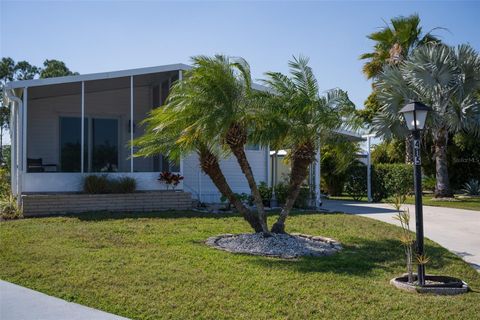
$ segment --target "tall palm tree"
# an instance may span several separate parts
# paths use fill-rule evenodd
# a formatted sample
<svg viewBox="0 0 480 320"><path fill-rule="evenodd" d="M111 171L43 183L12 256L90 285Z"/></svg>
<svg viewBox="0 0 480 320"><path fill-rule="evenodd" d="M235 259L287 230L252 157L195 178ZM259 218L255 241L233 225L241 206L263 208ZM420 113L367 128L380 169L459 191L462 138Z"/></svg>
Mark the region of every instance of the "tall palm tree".
<svg viewBox="0 0 480 320"><path fill-rule="evenodd" d="M436 180L435 197L447 197L452 196L449 182L447 156L447 145L449 134L464 131L476 136L480 136L480 98L476 95L480 87L480 56L470 45L461 45L455 48L440 44L428 44L416 49L408 59L397 66L387 66L379 77L377 82L378 98L381 105L380 112L373 124L378 131L388 135L392 133L400 134L406 134L406 129L398 112L403 105L411 101L420 101L429 106L433 109L426 124L426 132L432 135L435 150L434 155L436 166Z"/></svg>
<svg viewBox="0 0 480 320"><path fill-rule="evenodd" d="M202 56L193 57L193 68L186 73L183 90L174 90L171 94L173 101L181 101L177 104L182 108L195 110L196 118L190 125L193 130L200 132L204 138L217 143L224 148L229 150L236 158L241 169L246 178L256 205L260 222L262 226L263 232L268 232L266 217L262 199L259 191L250 165L245 152L249 132L248 132L253 120L253 114L257 105L252 102L252 83L249 65L244 59L228 57L223 55L216 55L212 57Z"/></svg>
<svg viewBox="0 0 480 320"><path fill-rule="evenodd" d="M418 14L414 14L407 17L401 16L390 19L390 25L387 24L384 28L367 36L371 40L375 41L373 52L362 54L359 59L369 60L363 65L363 71L368 79L375 79L379 76L386 65L394 65L400 63L407 58L416 47L433 42L439 42L439 40L431 34L434 29L425 34L423 32ZM410 164L413 160L413 152L410 147L411 143L411 136L407 135L405 141L405 154L406 156L405 161ZM372 100L375 102L375 83L373 85ZM378 105L374 103L373 106Z"/></svg>
<svg viewBox="0 0 480 320"><path fill-rule="evenodd" d="M291 170L288 196L280 214L271 231L275 233L285 233L285 222L299 193L302 184L308 174L309 167L315 160L315 155L319 145L319 137L328 135L332 129L339 128L345 119L344 117L354 112L354 106L344 91L337 89L329 91L324 96L320 96L317 80L308 64L309 59L301 56L289 62L291 77L275 72L266 73L267 79L263 81L271 90L271 92L258 93L258 98L263 107L257 115L257 119L253 134L254 140L277 149L289 149L287 156L290 160Z"/></svg>
<svg viewBox="0 0 480 320"><path fill-rule="evenodd" d="M368 60L363 67L363 71L368 79L376 78L382 71L384 66L398 63L406 59L415 48L421 45L432 42L438 42L439 40L431 34L433 30L425 34L423 34L420 24L421 21L417 13L407 17L401 16L390 19L391 24L386 26L379 31L370 34L367 37L371 40L375 41L374 52L362 54L359 58Z"/></svg>
<svg viewBox="0 0 480 320"><path fill-rule="evenodd" d="M188 84L181 82L177 82L172 88L170 96L165 106L153 110L147 119L145 119L143 124L146 125L145 134L132 142L139 149L134 156L138 157L143 156L143 157L164 154L174 161L178 161L181 157L195 152L198 156L201 170L207 174L218 189L234 206L237 210L256 232L262 232L263 230L257 215L250 211L237 197L228 184L226 179L220 167L219 158L225 155L217 145L203 135L201 131L196 128L194 124L197 120L198 112L193 108L186 107L184 99Z"/></svg>

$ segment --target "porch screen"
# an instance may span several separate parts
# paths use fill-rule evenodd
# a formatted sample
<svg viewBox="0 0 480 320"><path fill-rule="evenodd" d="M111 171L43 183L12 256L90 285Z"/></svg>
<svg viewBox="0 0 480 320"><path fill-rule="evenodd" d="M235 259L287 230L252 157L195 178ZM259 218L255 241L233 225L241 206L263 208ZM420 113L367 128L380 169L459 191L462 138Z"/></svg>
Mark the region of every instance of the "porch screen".
<svg viewBox="0 0 480 320"><path fill-rule="evenodd" d="M60 168L62 172L81 172L81 117L60 117L60 140ZM85 129L85 134L87 133L87 130ZM85 123L85 128L87 127Z"/></svg>

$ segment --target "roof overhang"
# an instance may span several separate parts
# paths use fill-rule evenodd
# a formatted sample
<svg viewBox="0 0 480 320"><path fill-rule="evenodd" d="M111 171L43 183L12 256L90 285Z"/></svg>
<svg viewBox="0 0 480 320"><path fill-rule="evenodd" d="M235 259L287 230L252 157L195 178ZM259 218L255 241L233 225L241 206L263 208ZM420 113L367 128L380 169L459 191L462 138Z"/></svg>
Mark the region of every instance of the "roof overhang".
<svg viewBox="0 0 480 320"><path fill-rule="evenodd" d="M175 71L180 70L188 70L192 68L188 65L184 64L171 64L161 66L141 68L124 70L109 72L87 74L52 78L17 81L10 82L5 85L5 89L13 89L17 88L41 86L58 84L62 84L76 82L97 80L117 78L149 74Z"/></svg>

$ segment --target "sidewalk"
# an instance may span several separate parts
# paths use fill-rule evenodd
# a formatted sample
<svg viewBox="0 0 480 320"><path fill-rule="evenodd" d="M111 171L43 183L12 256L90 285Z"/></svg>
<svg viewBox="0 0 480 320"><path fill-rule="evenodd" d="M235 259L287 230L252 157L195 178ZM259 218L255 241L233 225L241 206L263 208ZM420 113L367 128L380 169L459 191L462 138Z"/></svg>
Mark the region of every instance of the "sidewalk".
<svg viewBox="0 0 480 320"><path fill-rule="evenodd" d="M4 281L0 280L0 319L3 320L128 320L128 319L74 303L68 302L64 300L54 297L23 287Z"/></svg>
<svg viewBox="0 0 480 320"><path fill-rule="evenodd" d="M423 206L424 226L424 233L426 237L436 242L462 258L480 272L480 211L468 210L441 207ZM399 222L393 218L395 212L389 204L360 202L337 200L324 200L322 208L330 210L360 215L393 224L399 225ZM404 205L404 207L408 207L411 215L411 224L412 231L415 231L415 210L414 205Z"/></svg>

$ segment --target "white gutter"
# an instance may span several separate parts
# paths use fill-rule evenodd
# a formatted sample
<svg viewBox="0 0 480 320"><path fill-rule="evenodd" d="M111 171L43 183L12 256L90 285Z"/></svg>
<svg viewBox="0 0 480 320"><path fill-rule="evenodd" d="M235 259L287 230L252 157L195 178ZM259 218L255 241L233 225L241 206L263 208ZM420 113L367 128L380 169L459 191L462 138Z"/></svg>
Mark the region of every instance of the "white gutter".
<svg viewBox="0 0 480 320"><path fill-rule="evenodd" d="M14 196L18 196L21 195L20 173L18 160L20 155L18 142L19 130L18 122L19 112L23 105L23 101L15 95L13 90L4 90L5 95L4 95L7 99L7 107L10 103L12 104L11 111L10 125L11 145L11 191ZM18 197L16 201L20 201L20 197Z"/></svg>

